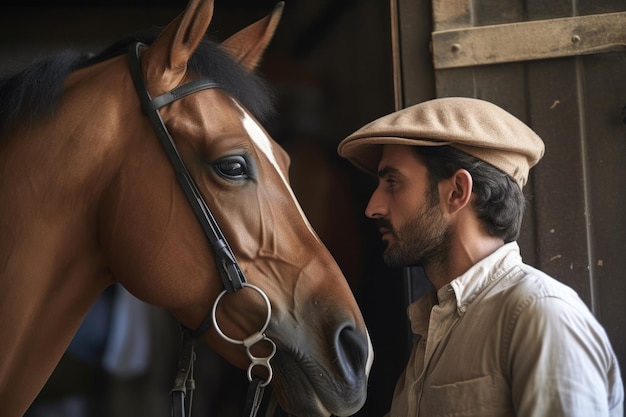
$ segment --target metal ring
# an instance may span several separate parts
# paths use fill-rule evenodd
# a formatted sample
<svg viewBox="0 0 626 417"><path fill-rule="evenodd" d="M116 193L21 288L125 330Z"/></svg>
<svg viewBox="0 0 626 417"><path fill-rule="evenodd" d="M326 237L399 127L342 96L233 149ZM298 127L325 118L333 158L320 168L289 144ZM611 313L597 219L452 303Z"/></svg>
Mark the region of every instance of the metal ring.
<svg viewBox="0 0 626 417"><path fill-rule="evenodd" d="M220 301L223 296L228 292L224 289L218 296L215 301L212 310L212 318L213 324L216 330L221 337L225 340L231 343L244 345L244 340L237 340L232 338L228 336L222 331L217 322L216 315L217 308ZM271 317L271 306L270 301L266 294L258 287L254 285L244 282L242 285L242 289L248 287L254 290L261 295L266 304L267 308L267 317L265 322L261 329L256 334L263 334L267 328L269 324Z"/></svg>
<svg viewBox="0 0 626 417"><path fill-rule="evenodd" d="M263 387L268 386L271 381L273 377L273 370L270 362L275 354L277 349L275 343L270 339L263 335L262 339L256 342L262 341L266 341L270 344L272 348L272 352L266 357L257 357L253 355L250 349L253 344L246 347L247 354L251 362L247 370L247 376L249 381L252 381L252 373L254 368L258 366L265 367L268 372L268 376L266 380L259 385Z"/></svg>

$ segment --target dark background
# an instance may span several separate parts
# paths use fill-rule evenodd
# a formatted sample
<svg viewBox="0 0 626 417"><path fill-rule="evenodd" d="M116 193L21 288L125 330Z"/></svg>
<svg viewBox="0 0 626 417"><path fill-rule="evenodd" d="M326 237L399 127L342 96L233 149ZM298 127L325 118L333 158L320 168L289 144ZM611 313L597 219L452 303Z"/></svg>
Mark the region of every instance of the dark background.
<svg viewBox="0 0 626 417"><path fill-rule="evenodd" d="M381 260L378 234L364 216L364 208L375 183L336 155L336 146L343 138L371 120L394 110L389 3L377 0L306 1L287 0L280 25L259 71L272 85L277 96L278 114L265 125L273 137L287 149L292 159L291 179L294 190L313 226L334 255L349 281L368 325L376 355L370 379L368 401L358 416L380 416L388 410L394 385L409 353L402 272L385 268ZM95 51L128 33L166 24L186 6L183 0L23 1L4 2L0 10L0 72L18 69L33 58L67 47ZM166 312L154 310L152 366L148 374L127 380L107 375L96 369L77 382L79 364L64 359L65 371L59 370L45 392L54 396L71 389L97 393L103 405L97 412L102 415L165 416L169 414L168 394L175 365L179 330ZM238 416L247 384L244 372L231 367L207 349L201 349L198 360L194 416ZM217 0L210 35L222 39L269 13L277 2L260 0Z"/></svg>

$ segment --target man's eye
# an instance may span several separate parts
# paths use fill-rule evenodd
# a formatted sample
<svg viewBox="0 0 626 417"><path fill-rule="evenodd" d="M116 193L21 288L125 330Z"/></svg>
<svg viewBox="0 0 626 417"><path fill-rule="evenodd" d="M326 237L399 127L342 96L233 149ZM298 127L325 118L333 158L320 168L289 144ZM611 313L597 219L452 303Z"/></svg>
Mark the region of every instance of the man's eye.
<svg viewBox="0 0 626 417"><path fill-rule="evenodd" d="M219 160L213 164L215 168L217 173L225 179L234 180L246 179L249 178L247 162L244 157L240 156L230 156Z"/></svg>

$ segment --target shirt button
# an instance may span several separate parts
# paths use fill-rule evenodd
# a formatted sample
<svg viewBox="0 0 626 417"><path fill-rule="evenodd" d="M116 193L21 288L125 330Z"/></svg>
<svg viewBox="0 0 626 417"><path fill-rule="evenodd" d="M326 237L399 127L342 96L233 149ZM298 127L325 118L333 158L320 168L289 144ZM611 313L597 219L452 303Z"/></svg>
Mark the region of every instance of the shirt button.
<svg viewBox="0 0 626 417"><path fill-rule="evenodd" d="M467 309L468 308L464 305L460 307L460 311L461 313L465 313Z"/></svg>

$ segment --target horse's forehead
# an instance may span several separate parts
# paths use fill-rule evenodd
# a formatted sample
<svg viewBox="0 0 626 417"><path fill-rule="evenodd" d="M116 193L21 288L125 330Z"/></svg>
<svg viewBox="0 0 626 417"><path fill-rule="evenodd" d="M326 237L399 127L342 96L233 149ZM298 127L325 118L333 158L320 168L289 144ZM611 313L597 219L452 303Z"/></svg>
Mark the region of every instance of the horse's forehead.
<svg viewBox="0 0 626 417"><path fill-rule="evenodd" d="M232 100L239 109L241 113L241 121L242 125L254 144L268 160L272 166L279 174L281 179L289 189L288 183L287 174L284 170L285 167L281 166L280 162L277 158L283 155L277 155L277 152L283 152L281 148L278 148L254 118L250 115L248 111L237 102Z"/></svg>

